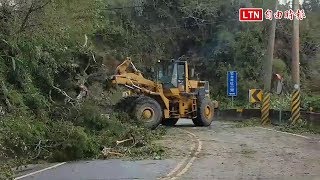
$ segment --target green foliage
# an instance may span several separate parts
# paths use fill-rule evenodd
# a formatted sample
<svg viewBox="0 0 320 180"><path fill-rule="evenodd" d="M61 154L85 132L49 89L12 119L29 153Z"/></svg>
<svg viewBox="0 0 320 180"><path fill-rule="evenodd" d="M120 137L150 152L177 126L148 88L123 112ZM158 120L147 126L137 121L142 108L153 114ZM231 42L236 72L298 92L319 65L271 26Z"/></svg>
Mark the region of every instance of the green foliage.
<svg viewBox="0 0 320 180"><path fill-rule="evenodd" d="M287 66L283 60L279 59L274 59L273 62L273 71L274 73L282 75L282 76L287 74L287 68L288 70Z"/></svg>
<svg viewBox="0 0 320 180"><path fill-rule="evenodd" d="M308 97L304 97L302 103L303 101L302 107L306 110L310 110L311 107L312 109L312 111L316 112L320 112L320 96L306 96Z"/></svg>
<svg viewBox="0 0 320 180"><path fill-rule="evenodd" d="M2 119L1 122L1 140L5 153L10 157L22 157L22 155L26 155L29 156L31 151L30 145L32 145L36 144L38 139L42 136L43 136L44 130L44 126L45 125L40 122L33 122L32 123L31 118L19 117L7 117L9 118Z"/></svg>
<svg viewBox="0 0 320 180"><path fill-rule="evenodd" d="M295 125L290 125L288 124L282 125L275 127L277 130L291 133L300 134L307 133L316 134L320 134L320 127L314 126L307 124L304 120L302 123Z"/></svg>
<svg viewBox="0 0 320 180"><path fill-rule="evenodd" d="M291 95L289 94L285 95L272 95L271 98L271 109L286 111L290 111L291 109Z"/></svg>
<svg viewBox="0 0 320 180"><path fill-rule="evenodd" d="M233 126L236 128L252 127L259 126L261 124L261 120L256 118L251 118L253 119L249 119L238 123Z"/></svg>
<svg viewBox="0 0 320 180"><path fill-rule="evenodd" d="M302 121L302 123L295 125L287 124L283 124L272 127L280 131L298 134L307 133L315 134L319 134L320 132L320 127L311 125L306 122L307 121ZM259 119L254 118L248 120L236 123L233 127L236 128L253 127L260 126L261 124L261 120Z"/></svg>
<svg viewBox="0 0 320 180"><path fill-rule="evenodd" d="M10 89L8 95L7 95L9 99L9 100L12 104L13 105L18 108L24 108L26 107L23 100L23 96L20 92L19 94L19 91L12 89Z"/></svg>
<svg viewBox="0 0 320 180"><path fill-rule="evenodd" d="M12 169L10 168L13 167L7 164L0 164L0 179L2 179L13 180L14 178L14 174Z"/></svg>
<svg viewBox="0 0 320 180"><path fill-rule="evenodd" d="M85 132L85 128L83 127L73 125L71 122L59 122L53 123L48 134L48 139L54 140L57 147L55 150L52 150L52 160L57 161L61 161L81 159L91 157L93 157L99 153L99 146L95 140L95 137L91 134Z"/></svg>
<svg viewBox="0 0 320 180"><path fill-rule="evenodd" d="M14 116L5 118L0 121L0 147L1 159L8 160L14 159L19 165L41 159L52 161L65 161L88 158L95 158L100 156L101 147L115 147L116 140L121 140L132 137L136 138L137 141L141 141L140 145L132 148L130 153L125 152L127 156L138 157L151 155L155 152L156 154L163 153L160 148L152 144L152 141L162 136L164 131L160 129L154 131L150 131L138 125L131 124L127 115L119 114L112 114L110 118L102 117L99 115L93 115L91 110L87 116L80 121L73 123L69 121L49 121L37 120L33 118L19 117ZM121 145L118 145L119 150L123 150Z"/></svg>
<svg viewBox="0 0 320 180"><path fill-rule="evenodd" d="M95 131L100 131L108 127L108 122L105 118L101 116L102 112L94 106L93 105L86 102L82 107L80 111L76 111L76 113L80 113L75 117L74 123L79 126L85 127L90 130Z"/></svg>
<svg viewBox="0 0 320 180"><path fill-rule="evenodd" d="M248 108L252 108L252 105L248 102L250 101L246 100L239 99L236 97L235 96L232 104L232 98L230 97L226 97L218 96L213 98L219 99L219 109L223 110L224 109L237 109Z"/></svg>

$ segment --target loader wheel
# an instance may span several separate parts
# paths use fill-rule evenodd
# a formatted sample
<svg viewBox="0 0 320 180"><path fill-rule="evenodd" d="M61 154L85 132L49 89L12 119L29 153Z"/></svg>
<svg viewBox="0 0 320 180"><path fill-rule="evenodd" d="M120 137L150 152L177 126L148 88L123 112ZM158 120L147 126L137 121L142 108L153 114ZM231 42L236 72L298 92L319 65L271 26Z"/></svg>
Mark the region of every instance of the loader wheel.
<svg viewBox="0 0 320 180"><path fill-rule="evenodd" d="M208 98L203 98L199 103L197 115L197 118L193 119L193 123L197 126L210 126L214 118L214 105L212 101Z"/></svg>
<svg viewBox="0 0 320 180"><path fill-rule="evenodd" d="M138 120L142 122L147 128L154 129L158 127L158 126L161 122L163 114L162 111L161 107L159 103L153 99L149 97L140 97L135 101L136 103L133 113L134 117Z"/></svg>
<svg viewBox="0 0 320 180"><path fill-rule="evenodd" d="M128 96L123 98L116 104L114 106L115 111L125 112L126 113L131 114L136 103L134 102L141 96Z"/></svg>
<svg viewBox="0 0 320 180"><path fill-rule="evenodd" d="M178 119L172 118L168 119L163 119L161 123L162 125L167 126L174 126L178 121Z"/></svg>

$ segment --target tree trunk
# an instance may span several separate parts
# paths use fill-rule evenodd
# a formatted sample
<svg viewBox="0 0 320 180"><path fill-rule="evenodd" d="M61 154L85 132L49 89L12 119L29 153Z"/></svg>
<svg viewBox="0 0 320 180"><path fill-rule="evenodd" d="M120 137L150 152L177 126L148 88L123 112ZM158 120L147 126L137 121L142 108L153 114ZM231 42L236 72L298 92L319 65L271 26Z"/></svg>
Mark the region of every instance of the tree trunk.
<svg viewBox="0 0 320 180"><path fill-rule="evenodd" d="M266 58L264 62L264 67L263 65L264 73L264 91L266 92L270 92L271 88L272 70L272 66L274 50L275 36L276 24L276 20L277 19L273 18L271 24L271 25L269 28L269 34L267 51ZM277 10L278 0L273 0L273 3L272 8L274 9L273 13L274 12Z"/></svg>
<svg viewBox="0 0 320 180"><path fill-rule="evenodd" d="M293 31L292 50L292 80L296 87L294 88L299 88L300 84L300 71L299 52L299 20L295 18L294 17L293 24ZM299 0L293 0L293 9L296 13L299 8Z"/></svg>

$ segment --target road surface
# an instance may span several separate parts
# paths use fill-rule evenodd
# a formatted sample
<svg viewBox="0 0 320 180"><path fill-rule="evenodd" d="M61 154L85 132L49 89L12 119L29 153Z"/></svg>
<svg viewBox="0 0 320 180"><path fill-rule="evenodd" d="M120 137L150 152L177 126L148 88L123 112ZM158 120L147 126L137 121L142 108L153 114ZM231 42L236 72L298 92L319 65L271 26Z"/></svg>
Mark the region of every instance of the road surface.
<svg viewBox="0 0 320 180"><path fill-rule="evenodd" d="M254 179L320 179L320 136L300 136L276 131L259 127L252 127L236 128L233 123L227 122L215 122L211 127L193 127L190 121L182 120L177 127L169 128L167 134L164 139L158 142L165 145L170 156L167 160L162 160L127 161L115 160L82 161L62 164L56 167L52 165L48 166L48 169L33 169L18 175L18 179L29 180L37 179L54 180L83 180L132 179L203 179L219 179L234 180L243 179L247 180Z"/></svg>

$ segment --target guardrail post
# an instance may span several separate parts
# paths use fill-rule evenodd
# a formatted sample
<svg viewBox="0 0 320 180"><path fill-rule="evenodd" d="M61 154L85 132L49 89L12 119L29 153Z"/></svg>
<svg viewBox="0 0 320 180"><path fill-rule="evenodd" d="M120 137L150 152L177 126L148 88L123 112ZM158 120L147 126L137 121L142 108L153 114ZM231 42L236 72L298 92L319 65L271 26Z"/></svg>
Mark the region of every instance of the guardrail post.
<svg viewBox="0 0 320 180"><path fill-rule="evenodd" d="M269 116L270 106L270 100L271 94L269 92L265 92L263 96L262 106L261 111L261 124L263 125L267 125L271 123Z"/></svg>
<svg viewBox="0 0 320 180"><path fill-rule="evenodd" d="M280 109L279 112L279 121L281 125L282 122L282 109Z"/></svg>
<svg viewBox="0 0 320 180"><path fill-rule="evenodd" d="M300 91L299 89L295 89L292 94L291 109L291 122L292 124L296 124L300 122L300 102L301 104L300 97Z"/></svg>

